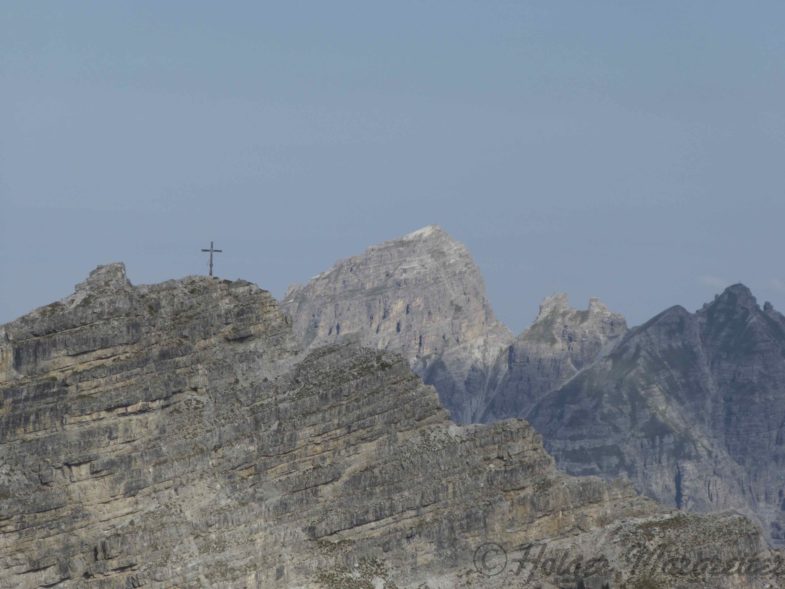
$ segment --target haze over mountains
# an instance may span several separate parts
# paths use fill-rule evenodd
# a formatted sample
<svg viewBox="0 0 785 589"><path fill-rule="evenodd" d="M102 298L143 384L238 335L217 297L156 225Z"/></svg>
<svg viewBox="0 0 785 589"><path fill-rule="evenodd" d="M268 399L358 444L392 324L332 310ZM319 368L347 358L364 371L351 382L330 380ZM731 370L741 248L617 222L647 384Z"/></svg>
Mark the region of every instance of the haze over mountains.
<svg viewBox="0 0 785 589"><path fill-rule="evenodd" d="M525 416L545 437L547 446L564 470L577 474L623 475L634 481L638 489L664 503L698 511L732 507L757 514L773 542L785 543L785 317L767 305L762 309L746 286L734 285L693 315L680 307L670 308L640 327L630 331L613 351L537 403Z"/></svg>
<svg viewBox="0 0 785 589"><path fill-rule="evenodd" d="M515 338L496 320L486 298L482 277L468 252L439 227L431 226L371 248L365 254L344 260L305 285L292 288L281 305L293 319L296 336L305 347L314 347L352 336L369 346L402 353L425 382L434 385L453 419L460 423L488 422L519 416L531 421L562 468L571 473L630 478L639 490L669 506L698 511L732 508L756 515L772 543L785 543L785 318L768 303L761 308L745 285L732 286L694 315L677 306L629 331L624 318L593 298L585 311L572 308L563 293L546 298L534 323Z"/></svg>

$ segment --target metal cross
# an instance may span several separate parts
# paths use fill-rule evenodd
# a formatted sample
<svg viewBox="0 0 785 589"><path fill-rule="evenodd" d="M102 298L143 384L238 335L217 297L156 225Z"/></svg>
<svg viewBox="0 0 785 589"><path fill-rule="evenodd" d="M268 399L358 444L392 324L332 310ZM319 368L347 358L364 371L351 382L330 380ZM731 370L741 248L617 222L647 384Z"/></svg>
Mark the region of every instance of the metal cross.
<svg viewBox="0 0 785 589"><path fill-rule="evenodd" d="M222 250L218 249L214 249L213 242L211 240L209 249L202 249L201 252L209 252L210 256L209 257L209 276L213 277L213 253L222 253Z"/></svg>

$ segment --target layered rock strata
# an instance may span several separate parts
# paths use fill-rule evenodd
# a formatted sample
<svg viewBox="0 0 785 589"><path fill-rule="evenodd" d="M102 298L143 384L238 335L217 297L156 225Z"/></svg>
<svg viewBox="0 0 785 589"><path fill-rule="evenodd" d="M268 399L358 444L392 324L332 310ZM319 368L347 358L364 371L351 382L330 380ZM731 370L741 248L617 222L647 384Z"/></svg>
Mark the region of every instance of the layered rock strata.
<svg viewBox="0 0 785 589"><path fill-rule="evenodd" d="M523 420L459 427L450 422L433 389L423 384L400 355L349 344L326 346L304 355L297 350L289 322L268 293L246 282L193 277L151 286L130 286L120 264L99 268L72 296L0 327L0 587L420 587L511 587L522 579L512 566L496 571L502 561L477 557L491 541L513 556L530 545L604 556L607 565L557 571L536 567L534 579L544 587L673 586L674 576L654 561L636 556L665 546L696 557L707 554L721 561L755 555L772 559L754 525L737 515L689 516L664 511L622 483L608 484L595 477L574 478L558 472L533 429ZM698 572L676 580L684 587L764 587L774 577L732 573L707 576Z"/></svg>

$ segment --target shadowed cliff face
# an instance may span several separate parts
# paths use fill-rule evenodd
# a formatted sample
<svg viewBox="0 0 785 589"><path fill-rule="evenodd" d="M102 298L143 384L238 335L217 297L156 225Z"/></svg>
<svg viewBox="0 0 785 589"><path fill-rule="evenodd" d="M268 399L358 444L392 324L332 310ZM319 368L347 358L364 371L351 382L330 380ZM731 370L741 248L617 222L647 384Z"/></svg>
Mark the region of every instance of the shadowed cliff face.
<svg viewBox="0 0 785 589"><path fill-rule="evenodd" d="M481 421L488 422L513 416L522 417L547 393L557 388L610 350L627 331L626 321L620 314L611 312L606 306L596 299L592 299L587 310L577 310L570 307L566 294L557 294L548 298L541 304L539 313L533 325L523 332L496 361L486 395L488 399Z"/></svg>
<svg viewBox="0 0 785 589"><path fill-rule="evenodd" d="M668 514L621 483L609 484L592 477L577 479L558 473L529 424L518 420L460 428L449 421L432 388L423 384L400 355L349 345L326 346L306 354L299 353L288 321L268 293L248 283L195 277L149 286L130 286L120 264L98 268L69 298L38 310L0 328L0 587L383 587L508 587L518 579L508 575L485 576L475 562L477 548L488 541L512 548L525 543L548 541L550 548L605 556L610 566L579 581L592 588L604 583L651 581L651 571L639 571L626 549L633 545L652 550L665 542L683 553L708 553L720 559L767 553L753 524L734 514L703 517ZM764 587L766 582L737 575L685 583L691 587ZM542 586L562 586L564 582L548 577Z"/></svg>
<svg viewBox="0 0 785 589"><path fill-rule="evenodd" d="M708 510L732 507L756 515L775 544L784 541L785 510L782 499L785 488L785 470L783 466L785 430L785 331L782 316L769 306L762 310L746 287L735 284L694 315L676 306L630 332L610 355L546 397L528 415L561 466L571 473L630 477L639 489L665 503L687 509Z"/></svg>
<svg viewBox="0 0 785 589"><path fill-rule="evenodd" d="M429 226L397 239L371 247L364 254L341 261L303 286L291 288L280 305L292 319L295 336L307 350L352 336L365 346L402 353L426 383L434 384L442 401L457 422L475 421L481 411L482 395L490 368L500 351L512 341L512 334L496 320L486 298L484 283L479 270L466 249L437 226Z"/></svg>

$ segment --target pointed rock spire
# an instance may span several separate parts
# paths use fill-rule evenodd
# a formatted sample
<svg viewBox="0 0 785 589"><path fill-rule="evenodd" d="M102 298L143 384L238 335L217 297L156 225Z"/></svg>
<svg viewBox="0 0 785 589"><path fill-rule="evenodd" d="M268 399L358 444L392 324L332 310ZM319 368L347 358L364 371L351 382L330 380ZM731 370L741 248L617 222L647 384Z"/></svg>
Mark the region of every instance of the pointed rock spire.
<svg viewBox="0 0 785 589"><path fill-rule="evenodd" d="M101 288L125 288L130 286L130 282L127 277L124 263L120 262L115 262L104 265L100 265L91 272L86 280L76 286L76 292L92 289Z"/></svg>

